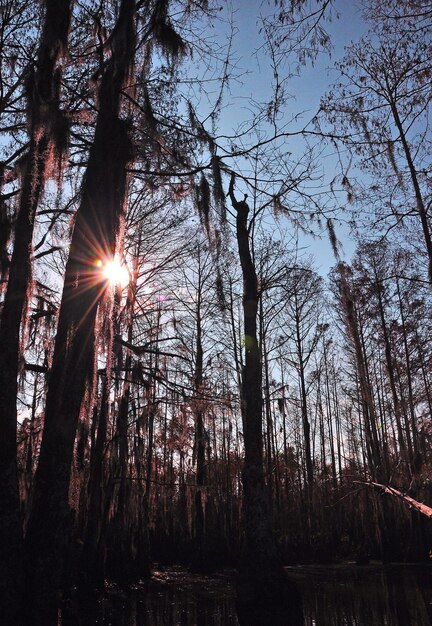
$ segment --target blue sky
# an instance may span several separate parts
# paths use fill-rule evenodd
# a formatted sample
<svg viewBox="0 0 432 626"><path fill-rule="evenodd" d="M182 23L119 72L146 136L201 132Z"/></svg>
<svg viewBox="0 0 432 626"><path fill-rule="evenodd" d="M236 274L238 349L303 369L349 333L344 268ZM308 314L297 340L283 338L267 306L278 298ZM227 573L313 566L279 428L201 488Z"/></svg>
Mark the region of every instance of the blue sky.
<svg viewBox="0 0 432 626"><path fill-rule="evenodd" d="M272 2L264 3L259 0L234 0L224 4L224 15L227 20L232 8L237 32L235 36L233 47L237 70L242 76L241 80L230 83L230 90L224 101L227 105L222 111L220 119L220 128L223 132L230 133L242 122L247 119L250 99L263 102L267 100L271 92L272 72L268 59L263 51L258 51L263 42L260 28L259 15L273 10L274 6ZM309 120L318 109L320 100L337 75L332 68L335 61L341 58L344 52L344 47L352 41L357 41L367 29L358 3L354 1L336 0L331 21L324 25L331 37L333 51L330 57L325 54L319 55L314 65L309 64L301 69L301 74L290 79L287 92L293 97L287 103L286 116L303 112L303 120ZM322 240L300 235L300 247L305 250L305 256L312 254L315 258L315 265L324 276L335 262L325 231ZM340 224L336 224L336 230L347 256L353 251L353 243L350 239L348 229ZM336 163L334 158L327 156L322 162L325 178L331 181L336 170ZM292 141L289 150L300 155L303 149L302 140ZM226 26L220 24L215 27L215 38L222 37L226 34ZM341 196L340 203L344 204L345 198ZM326 152L331 153L330 147Z"/></svg>

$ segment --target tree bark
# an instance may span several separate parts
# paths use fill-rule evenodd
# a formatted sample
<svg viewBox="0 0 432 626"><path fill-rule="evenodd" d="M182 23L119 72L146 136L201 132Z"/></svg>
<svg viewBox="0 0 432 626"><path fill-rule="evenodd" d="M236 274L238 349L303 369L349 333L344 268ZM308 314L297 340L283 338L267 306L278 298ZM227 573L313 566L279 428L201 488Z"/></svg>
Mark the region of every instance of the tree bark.
<svg viewBox="0 0 432 626"><path fill-rule="evenodd" d="M39 463L35 476L34 495L26 539L27 575L27 590L32 601L34 614L50 623L57 611L58 591L61 587L71 514L68 500L71 466L76 430L82 402L86 389L93 384L95 368L95 342L98 332L96 316L99 303L103 297L106 285L101 279L96 264L99 259L106 260L111 258L117 249L124 220L127 179L127 166L133 156L127 125L119 116L123 90L132 67L135 49L135 0L122 0L119 15L111 40L111 56L105 67L99 91L99 108L94 139L82 188L82 199L77 214L66 272L46 405L45 420Z"/></svg>
<svg viewBox="0 0 432 626"><path fill-rule="evenodd" d="M243 544L239 568L237 591L237 605L240 624L251 626L262 626L270 624L304 624L300 596L294 585L288 581L277 552L272 533L268 496L264 479L262 421L263 404L262 399L262 367L257 335L257 316L259 297L257 276L250 249L247 223L249 210L246 201L237 201L234 192L234 176L232 176L229 189L230 200L236 212L236 234L243 279L243 310L245 353L242 381L241 405L244 434L244 462L242 472L242 480L244 493L242 518Z"/></svg>
<svg viewBox="0 0 432 626"><path fill-rule="evenodd" d="M82 568L84 575L84 582L86 587L90 586L94 588L103 584L104 576L104 560L101 548L101 542L104 525L103 521L104 487L104 456L109 416L109 397L111 378L110 368L107 367L105 378L102 385L102 395L98 414L96 439L91 451L90 474L87 493L88 493L87 526L86 524L82 561Z"/></svg>
<svg viewBox="0 0 432 626"><path fill-rule="evenodd" d="M23 540L17 472L16 447L17 409L16 405L18 388L17 381L21 350L20 330L26 317L26 308L32 293L32 271L31 264L34 223L37 207L44 189L48 168L49 153L57 148L55 122L63 122L59 99L60 78L58 60L65 50L69 29L72 0L46 0L44 22L35 69L28 81L27 95L29 112L30 146L24 162L24 174L15 229L14 246L9 271L9 279L4 301L0 326L0 426L2 434L0 449L0 615L4 613L4 618L13 620L23 582Z"/></svg>

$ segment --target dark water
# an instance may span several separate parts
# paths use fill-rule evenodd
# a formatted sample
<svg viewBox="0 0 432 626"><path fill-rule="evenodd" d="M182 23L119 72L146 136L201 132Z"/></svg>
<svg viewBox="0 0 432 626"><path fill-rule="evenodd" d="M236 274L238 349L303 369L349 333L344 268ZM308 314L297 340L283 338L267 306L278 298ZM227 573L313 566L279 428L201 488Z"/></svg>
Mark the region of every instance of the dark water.
<svg viewBox="0 0 432 626"><path fill-rule="evenodd" d="M429 626L432 622L432 567L411 565L371 566L359 567L349 565L330 567L313 567L309 566L286 568L292 578L296 581L302 592L306 626ZM235 612L235 596L229 573L211 577L192 576L179 569L171 568L164 571L157 572L153 580L124 593L115 586L108 586L104 594L92 601L76 600L63 612L62 626L80 625L87 626L99 624L117 626L233 626L238 624Z"/></svg>
<svg viewBox="0 0 432 626"><path fill-rule="evenodd" d="M302 592L307 626L429 626L432 622L432 566L397 565L387 566L348 566L313 568L289 568L293 579L297 580Z"/></svg>

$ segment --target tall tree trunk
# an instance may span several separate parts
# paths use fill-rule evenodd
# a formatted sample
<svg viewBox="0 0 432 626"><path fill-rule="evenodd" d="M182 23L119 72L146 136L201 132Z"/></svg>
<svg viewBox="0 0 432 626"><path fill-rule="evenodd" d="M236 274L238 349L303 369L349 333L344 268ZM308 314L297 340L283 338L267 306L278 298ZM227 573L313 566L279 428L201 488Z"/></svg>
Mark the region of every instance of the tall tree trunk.
<svg viewBox="0 0 432 626"><path fill-rule="evenodd" d="M273 453L273 426L271 412L270 385L270 378L268 356L266 345L266 340L264 326L264 314L262 297L259 302L260 338L261 355L261 360L263 364L264 372L264 404L265 414L266 436L265 441L266 455L267 477L268 494L269 498L270 512L272 512L273 506L273 498L274 484L277 490L277 481L274 481L274 467L276 464L276 459Z"/></svg>
<svg viewBox="0 0 432 626"><path fill-rule="evenodd" d="M334 438L334 419L332 411L332 407L330 389L330 372L328 363L327 346L326 340L324 336L323 341L324 371L325 385L325 394L326 408L328 432L330 448L332 473L332 478L334 491L336 492L338 486L336 466L336 462Z"/></svg>
<svg viewBox="0 0 432 626"><path fill-rule="evenodd" d="M366 444L368 451L370 470L373 476L382 476L386 482L384 464L377 434L377 421L376 414L368 372L362 336L355 307L355 303L353 299L346 275L346 267L339 263L341 299L342 306L345 314L347 327L350 340L352 341L355 353L355 359L358 376L359 389L364 418L366 438Z"/></svg>
<svg viewBox="0 0 432 626"><path fill-rule="evenodd" d="M154 425L157 408L157 381L155 378L147 392L147 413L148 441L146 457L146 464L145 489L142 502L143 518L143 526L142 531L144 534L143 546L145 563L142 563L142 576L150 577L151 571L150 536L149 531L152 484L155 479L153 471L154 447ZM150 370L156 372L159 368L159 354L156 352L154 364L150 361ZM159 340L161 308L158 308L157 316L156 335L156 340Z"/></svg>
<svg viewBox="0 0 432 626"><path fill-rule="evenodd" d="M104 456L106 441L110 402L109 398L111 379L111 369L107 366L104 380L102 384L102 394L97 421L97 432L95 442L91 452L90 469L90 474L88 486L88 499L87 518L82 559L82 568L84 572L84 582L86 587L90 586L94 588L102 584L104 579L104 560L101 548L101 542L103 527L104 479Z"/></svg>
<svg viewBox="0 0 432 626"><path fill-rule="evenodd" d="M313 476L313 465L311 447L311 427L308 412L305 368L304 363L302 345L300 334L300 321L298 315L296 315L296 338L298 365L298 370L300 386L301 400L301 410L303 431L304 447L306 469L307 489L309 508L312 506Z"/></svg>
<svg viewBox="0 0 432 626"><path fill-rule="evenodd" d="M412 450L410 444L409 432L407 432L408 446L408 450L405 440L402 425L402 406L397 392L390 340L385 316L384 305L381 290L381 285L378 279L377 273L375 271L375 281L377 292L379 316L381 324L381 329L383 334L386 365L387 372L393 401L393 405L396 422L400 452L403 460L406 464L406 467L409 471L410 461L412 458Z"/></svg>
<svg viewBox="0 0 432 626"><path fill-rule="evenodd" d="M202 314L201 307L203 286L199 277L200 282L197 295L196 322L196 353L194 379L195 411L195 422L196 462L195 520L194 547L192 561L192 570L198 572L204 572L209 571L209 560L206 551L206 539L205 518L206 496L205 492L206 482L204 414L202 394L203 394L203 356L202 333Z"/></svg>
<svg viewBox="0 0 432 626"><path fill-rule="evenodd" d="M244 462L242 472L242 481L244 493L242 518L243 538L242 556L240 560L237 593L237 605L240 624L262 626L270 624L303 624L301 600L297 590L287 579L278 555L272 534L268 497L264 478L262 421L263 417L262 386L262 369L257 334L257 316L259 296L257 276L249 245L248 218L249 208L246 201L237 201L234 192L234 176L232 176L229 189L231 203L236 212L236 234L243 279L243 301L245 360L243 368L241 402L244 438Z"/></svg>
<svg viewBox="0 0 432 626"><path fill-rule="evenodd" d="M44 429L38 466L35 477L34 495L26 539L27 573L28 593L34 601L33 609L38 617L43 616L48 624L56 612L58 590L62 583L65 550L68 542L70 515L68 497L71 467L77 423L86 389L93 384L95 365L96 313L107 286L101 279L97 262L112 258L118 247L124 220L127 183L127 166L133 156L127 125L120 117L122 92L133 64L135 48L135 0L122 0L118 19L111 37L111 56L106 64L99 91L99 108L94 139L82 188L82 199L77 214L66 271L47 399Z"/></svg>
<svg viewBox="0 0 432 626"><path fill-rule="evenodd" d="M395 124L399 133L410 175L415 197L417 210L419 216L425 244L426 250L428 257L428 273L429 281L432 285L432 241L430 219L421 190L418 175L402 121L400 117L397 101L392 98L390 101L390 106ZM389 87L389 92L391 91Z"/></svg>
<svg viewBox="0 0 432 626"><path fill-rule="evenodd" d="M411 363L407 337L407 331L404 310L402 297L398 278L396 276L396 284L400 314L401 318L402 332L405 358L407 379L408 395L412 436L413 446L413 452L415 456L418 451L418 431L414 406L414 400L413 387Z"/></svg>
<svg viewBox="0 0 432 626"><path fill-rule="evenodd" d="M65 146L65 119L61 110L59 94L61 74L57 63L66 48L70 22L72 0L45 0L45 16L35 69L28 80L27 95L29 113L30 145L24 163L24 173L15 228L14 246L9 272L9 279L4 301L0 326L0 426L2 435L0 449L0 615L4 608L5 619L12 619L21 589L23 577L22 560L22 523L20 512L16 456L17 398L17 378L21 351L20 330L31 294L31 263L34 223L37 207L44 188L47 175L53 172L49 169L50 159L58 156Z"/></svg>
<svg viewBox="0 0 432 626"><path fill-rule="evenodd" d="M287 420L286 409L285 388L284 375L284 370L282 362L282 358L280 362L281 380L281 386L282 396L281 401L282 409L281 413L283 429L283 437L284 459L284 485L285 497L288 501L290 490L290 484L288 471L289 467L288 452L287 431L286 424Z"/></svg>
<svg viewBox="0 0 432 626"><path fill-rule="evenodd" d="M360 397L362 402L365 421L366 443L368 447L371 461L370 471L372 475L384 477L380 482L386 483L389 478L389 463L385 448L379 440L378 431L378 425L369 372L362 327L359 321L355 306L346 275L346 267L339 263L339 270L341 281L341 298L346 317L346 321L350 336L355 349L356 365L359 379ZM382 512L380 530L382 557L385 562L391 558L392 544L392 532L393 528L391 511L386 501L382 500L379 504ZM383 440L386 435L383 433Z"/></svg>

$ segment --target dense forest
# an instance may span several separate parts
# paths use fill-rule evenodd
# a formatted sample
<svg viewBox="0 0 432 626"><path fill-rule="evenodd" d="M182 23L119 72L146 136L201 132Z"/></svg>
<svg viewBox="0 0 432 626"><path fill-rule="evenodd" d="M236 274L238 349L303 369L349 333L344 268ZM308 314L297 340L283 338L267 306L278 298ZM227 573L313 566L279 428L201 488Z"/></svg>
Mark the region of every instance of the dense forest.
<svg viewBox="0 0 432 626"><path fill-rule="evenodd" d="M432 7L426 0L364 0L357 12L363 34L336 59L332 32L344 19L344 3L330 0L252 2L257 55L242 67L238 42L248 38L232 4L197 0L0 0L0 602L2 624L57 624L59 603L73 586L99 590L107 578L126 586L151 576L153 563L176 563L201 574L236 567L238 619L244 625L303 624L300 594L282 566L299 563L428 561L432 544L432 309L432 247L430 131ZM332 67L331 81L316 110L301 114L291 90L320 61ZM267 68L266 91L255 98L243 86L254 63ZM324 240L333 259L325 277L311 251Z"/></svg>

